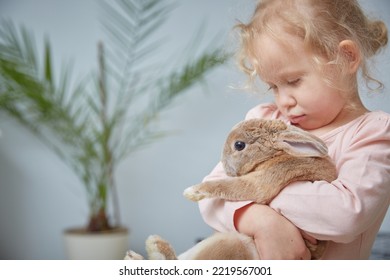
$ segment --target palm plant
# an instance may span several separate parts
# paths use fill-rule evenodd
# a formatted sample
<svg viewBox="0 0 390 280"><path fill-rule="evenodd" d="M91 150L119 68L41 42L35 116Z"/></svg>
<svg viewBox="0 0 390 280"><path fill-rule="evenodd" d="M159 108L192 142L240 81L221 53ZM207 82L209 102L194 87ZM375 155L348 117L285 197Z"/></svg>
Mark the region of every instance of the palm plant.
<svg viewBox="0 0 390 280"><path fill-rule="evenodd" d="M98 43L98 55L97 72L92 74L92 84L85 81L75 82L71 77L71 69L66 65L61 68L62 73L55 78L49 40L45 41L44 48L43 63L39 63L33 36L29 31L22 27L17 29L11 21L2 21L0 27L0 110L21 123L43 141L70 166L81 180L86 190L90 214L87 229L91 231L102 231L113 227L108 212L108 200L113 198L115 225L120 225L114 173L120 163L133 152L166 135L163 131L157 130L154 124L162 111L168 108L171 103L188 89L203 79L210 70L225 62L227 58L218 47L196 56L178 70L166 74L154 65L146 65L141 62L155 51L160 42L150 40L172 9L172 5L166 1L156 0L117 0L101 2L105 15L103 23L104 31L108 39L106 44Z"/></svg>

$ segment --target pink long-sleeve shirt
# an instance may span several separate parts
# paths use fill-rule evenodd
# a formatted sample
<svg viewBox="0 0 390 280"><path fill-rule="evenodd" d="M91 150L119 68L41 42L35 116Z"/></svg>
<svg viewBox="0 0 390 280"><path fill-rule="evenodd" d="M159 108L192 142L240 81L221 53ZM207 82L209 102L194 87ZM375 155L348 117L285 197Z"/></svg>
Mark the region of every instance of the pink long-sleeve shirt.
<svg viewBox="0 0 390 280"><path fill-rule="evenodd" d="M321 136L328 147L329 154L336 165L338 172L338 178L329 184L323 181L293 183L286 187L270 204L272 208L287 218L298 227L319 240L330 240L330 243L322 259L368 259L377 233L389 207L390 199L390 115L383 112L377 111L367 113L348 123ZM251 202L245 201L226 201L219 199L206 199L199 202L200 212L205 222L219 232L236 231L233 220L235 211ZM281 119L289 123L283 117L274 104L264 104L256 107L248 112L246 119L256 118ZM209 175L203 181L221 178L227 176L220 162Z"/></svg>

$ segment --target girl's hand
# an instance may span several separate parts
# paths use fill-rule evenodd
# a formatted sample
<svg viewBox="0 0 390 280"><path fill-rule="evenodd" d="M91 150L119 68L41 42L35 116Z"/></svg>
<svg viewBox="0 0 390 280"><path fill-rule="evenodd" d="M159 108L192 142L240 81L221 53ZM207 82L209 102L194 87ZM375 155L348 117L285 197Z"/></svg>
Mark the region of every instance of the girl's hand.
<svg viewBox="0 0 390 280"><path fill-rule="evenodd" d="M242 233L253 237L259 254L260 259L273 259L277 260L288 259L310 259L310 252L305 245L303 238L298 228L295 227L291 222L268 206L257 204L250 204L236 211L235 216L235 225L237 230Z"/></svg>

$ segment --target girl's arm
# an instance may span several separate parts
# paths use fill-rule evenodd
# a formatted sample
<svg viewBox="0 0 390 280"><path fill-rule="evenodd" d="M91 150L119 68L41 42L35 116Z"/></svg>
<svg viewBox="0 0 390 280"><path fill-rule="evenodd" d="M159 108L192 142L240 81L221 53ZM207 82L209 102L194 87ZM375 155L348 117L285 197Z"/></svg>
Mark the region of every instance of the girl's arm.
<svg viewBox="0 0 390 280"><path fill-rule="evenodd" d="M235 225L238 231L254 238L257 249L260 259L274 259L278 260L285 259L310 259L311 255L305 244L301 234L297 227L290 222L285 218L266 205L254 204L249 204L237 210L234 217Z"/></svg>

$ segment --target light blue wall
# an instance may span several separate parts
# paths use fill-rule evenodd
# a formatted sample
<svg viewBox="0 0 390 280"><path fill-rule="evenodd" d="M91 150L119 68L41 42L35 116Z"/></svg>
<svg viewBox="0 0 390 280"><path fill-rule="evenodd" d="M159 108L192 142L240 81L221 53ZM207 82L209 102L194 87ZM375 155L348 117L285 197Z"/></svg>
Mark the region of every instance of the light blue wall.
<svg viewBox="0 0 390 280"><path fill-rule="evenodd" d="M230 85L236 85L243 81L243 76L232 63L208 75L209 91L205 92L203 88L195 88L162 117L162 127L178 132L146 149L133 155L120 166L117 175L123 224L131 228L130 245L133 250L144 253L144 241L149 234L159 234L170 240L179 253L192 246L197 238L209 235L211 231L202 221L196 204L188 201L182 197L182 192L186 187L198 182L209 172L218 160L222 144L232 125L241 120L249 109L260 101L257 97L231 89ZM2 115L0 121L1 136L0 145L0 258L11 259L64 259L61 234L64 229L85 224L87 214L82 187L71 171L45 146L22 128ZM76 76L86 73L95 66L96 42L101 36L98 20L97 1L57 0L0 0L0 16L11 18L18 23L22 23L35 32L38 43L46 33L50 36L57 65L71 58L74 60ZM231 45L231 39L228 34L237 19L245 20L252 10L253 0L183 0L162 30L168 35L169 41L160 54L166 57L172 56L187 43L202 21L207 23L206 39L221 31L221 38ZM387 0L361 1L364 7L383 18L390 27L390 4ZM363 93L365 103L369 109L390 112L390 93L388 89L381 97L369 98ZM388 51L378 57L375 75L389 87L390 58ZM390 231L390 219L387 218L381 230Z"/></svg>

